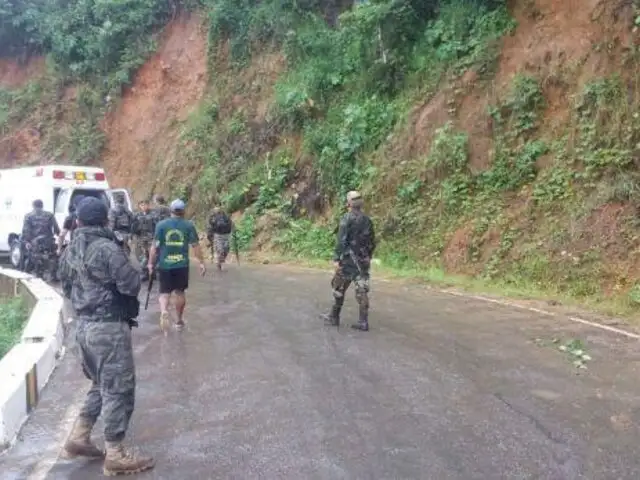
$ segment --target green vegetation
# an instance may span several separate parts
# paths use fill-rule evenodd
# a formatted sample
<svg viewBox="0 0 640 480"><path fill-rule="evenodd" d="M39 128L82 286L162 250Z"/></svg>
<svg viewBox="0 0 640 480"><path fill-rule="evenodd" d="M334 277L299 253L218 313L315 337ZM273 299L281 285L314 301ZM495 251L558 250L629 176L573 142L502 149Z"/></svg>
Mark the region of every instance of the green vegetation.
<svg viewBox="0 0 640 480"><path fill-rule="evenodd" d="M19 298L12 298L0 297L0 358L2 358L15 344L20 337L24 325L28 316L27 308L23 300Z"/></svg>
<svg viewBox="0 0 640 480"><path fill-rule="evenodd" d="M435 2L377 2L362 4L341 14L339 28L330 28L315 2L298 2L289 6L273 1L243 3L242 9L229 0L217 1L210 13L210 39L212 46L225 37L231 40L232 67L241 69L253 54L273 48L284 52L288 67L275 86L275 102L265 128L275 130L281 135L303 135L303 157L309 159L322 196L328 204L338 204L348 190L374 188L381 179L381 170L368 159L384 143L407 113L412 98L434 94L439 84L449 75L474 65L488 75L496 56L495 41L515 26L503 2L469 2L458 0ZM228 148L228 143L251 146L252 129L229 129L230 120L208 116L205 121L212 122L202 130L200 123L184 132L185 145L195 135L203 134L202 141L195 144L193 158L209 158L200 182L209 187L213 178L219 187L219 200L232 211L244 210L251 215L259 215L269 208L278 210L281 229L274 242L280 248L299 255L325 255L327 249L317 245L326 245L341 208L333 208L329 229L298 218L287 200L286 182L275 182L260 173L268 153ZM457 161L455 176L444 180L442 187L434 194L451 212L465 202L459 199L473 187L474 181L466 167L466 136L446 125L425 167L433 171L444 168L437 163ZM406 172L411 181L398 189L398 198L409 200L420 193L427 179L424 172ZM522 163L529 161L537 155L540 147L536 144L524 152ZM244 174L231 172L235 163L243 164ZM263 199L265 189L273 199L268 206ZM449 145L446 136L451 136L457 145ZM523 177L529 173L523 165ZM455 159L447 158L453 152Z"/></svg>
<svg viewBox="0 0 640 480"><path fill-rule="evenodd" d="M634 270L629 266L640 246L634 207L640 201L637 162L640 133L637 51L624 51L618 75L577 82L582 60L578 59L542 78L533 67L515 75L508 86L495 94L486 114L488 148L477 153L477 142L458 114L469 89L489 88L496 74L502 38L517 27L504 0L372 0L367 2L302 0L97 1L93 0L0 2L0 53L15 55L38 50L47 54L49 75L18 90L0 90L0 136L23 123L36 121L43 137L43 155L78 163L95 161L105 144L99 121L155 45L156 34L167 21L187 9L203 12L208 34L211 80L201 104L185 122L175 122L180 141L171 193L189 200L201 218L215 202L243 215L238 224L238 239L242 250L269 247L298 260L328 260L345 193L353 188L364 192L379 233L379 267L447 283L445 272L464 272L468 280L454 282L469 285L596 302L615 296L616 311L633 311L640 301ZM546 123L554 104L548 93L549 85L560 87L572 108L553 128ZM439 124L421 124L419 105L427 110L443 96L449 118L437 116ZM267 58L283 64L266 75L255 65ZM75 88L71 103L60 101L72 84Z"/></svg>
<svg viewBox="0 0 640 480"><path fill-rule="evenodd" d="M0 133L6 133L6 125L16 125L30 117L36 119L44 142L42 154L50 158L78 164L98 161L104 145L104 136L98 125L108 108L121 96L123 86L130 84L133 74L155 48L155 38L153 34L181 9L197 5L188 1L140 0L99 1L95 0L52 1L35 0L0 0L0 56L10 55L24 57L30 53L47 53L47 75L40 81L31 83L17 92L0 88ZM61 104L66 88L73 84L77 85L77 93L69 104Z"/></svg>

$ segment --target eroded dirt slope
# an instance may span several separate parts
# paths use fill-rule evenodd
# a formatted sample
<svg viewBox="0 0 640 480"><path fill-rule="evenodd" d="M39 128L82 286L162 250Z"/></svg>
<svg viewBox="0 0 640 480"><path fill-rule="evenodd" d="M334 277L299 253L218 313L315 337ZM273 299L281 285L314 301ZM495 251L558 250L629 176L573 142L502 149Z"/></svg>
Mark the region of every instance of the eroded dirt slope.
<svg viewBox="0 0 640 480"><path fill-rule="evenodd" d="M180 155L176 152L180 130L179 126L197 106L205 91L207 83L207 47L206 34L202 26L202 19L196 15L178 18L167 27L160 41L158 50L137 73L130 88L125 92L118 106L110 112L104 122L103 128L107 136L107 144L102 161L114 184L132 189L138 197L145 195L167 174L168 163Z"/></svg>

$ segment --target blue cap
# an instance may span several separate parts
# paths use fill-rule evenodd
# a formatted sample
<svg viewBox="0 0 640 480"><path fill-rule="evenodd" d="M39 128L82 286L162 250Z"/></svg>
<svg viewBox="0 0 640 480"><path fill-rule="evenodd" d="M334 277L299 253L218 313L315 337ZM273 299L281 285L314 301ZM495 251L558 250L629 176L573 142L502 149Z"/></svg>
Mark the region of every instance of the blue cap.
<svg viewBox="0 0 640 480"><path fill-rule="evenodd" d="M173 211L184 211L185 209L185 204L182 200L178 199L176 199L172 201L170 205L170 209Z"/></svg>

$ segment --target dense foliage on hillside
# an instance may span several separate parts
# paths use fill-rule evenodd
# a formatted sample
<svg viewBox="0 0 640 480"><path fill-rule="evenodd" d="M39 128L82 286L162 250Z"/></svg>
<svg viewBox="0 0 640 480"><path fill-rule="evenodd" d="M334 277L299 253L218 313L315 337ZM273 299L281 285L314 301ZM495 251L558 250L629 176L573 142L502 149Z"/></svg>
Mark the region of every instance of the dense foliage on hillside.
<svg viewBox="0 0 640 480"><path fill-rule="evenodd" d="M620 47L619 33L597 33L603 37L583 56L561 60L557 67L530 65L502 75L500 86L496 82L505 35L517 34L516 23L504 0L50 0L0 0L0 55L20 56L36 52L47 54L49 75L18 90L0 89L0 136L28 120L39 125L43 156L82 164L99 160L105 140L99 123L155 48L162 26L185 11L201 12L208 36L211 77L202 102L187 121L175 123L180 155L169 174L172 193L190 200L194 213L201 214L217 202L233 212L242 212L239 235L244 246L274 246L291 256L327 258L346 190L363 189L381 237L380 260L389 267L451 270L505 285L595 299L614 289L633 306L640 298L636 272L624 256L640 246L634 231L634 205L640 198L636 156L640 138L637 79L639 58L634 48ZM267 58L283 64L275 79L255 77L255 66ZM528 23L543 18L534 1L513 2ZM620 29L621 6L609 17L602 11L592 23ZM78 88L73 103L61 101L69 84ZM588 71L581 70L588 60L598 57ZM552 109L554 126L546 124Z"/></svg>

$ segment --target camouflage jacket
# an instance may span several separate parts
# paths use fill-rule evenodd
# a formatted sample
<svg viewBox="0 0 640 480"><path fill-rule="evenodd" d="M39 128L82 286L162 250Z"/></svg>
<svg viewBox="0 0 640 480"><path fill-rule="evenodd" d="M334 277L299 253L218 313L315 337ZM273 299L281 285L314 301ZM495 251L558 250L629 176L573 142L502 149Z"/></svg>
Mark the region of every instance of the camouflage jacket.
<svg viewBox="0 0 640 480"><path fill-rule="evenodd" d="M165 205L160 205L152 210L152 217L153 215L155 225L168 218L171 216L171 211L169 207Z"/></svg>
<svg viewBox="0 0 640 480"><path fill-rule="evenodd" d="M60 259L59 274L65 295L69 297L78 318L91 321L102 321L119 317L118 301L120 296L124 296L137 298L141 287L140 273L129 260L121 247L117 245L112 231L102 227L79 227L75 232L74 237Z"/></svg>
<svg viewBox="0 0 640 480"><path fill-rule="evenodd" d="M146 213L144 212L137 212L135 216L134 229L134 233L141 238L146 239L152 239L154 235L156 222L152 212L150 211Z"/></svg>
<svg viewBox="0 0 640 480"><path fill-rule="evenodd" d="M376 247L376 241L373 223L369 217L360 211L350 211L341 218L333 260L336 261L354 261L351 257L352 251L358 261L364 261L368 262L372 257Z"/></svg>
<svg viewBox="0 0 640 480"><path fill-rule="evenodd" d="M32 242L36 237L43 236L48 236L59 235L60 231L57 221L52 213L42 210L34 210L26 215L24 219L22 233L21 235L23 240L27 242Z"/></svg>
<svg viewBox="0 0 640 480"><path fill-rule="evenodd" d="M121 205L116 205L114 208L110 209L108 217L109 221L109 226L112 230L121 232L126 233L131 233L134 225L134 217L132 213L125 206Z"/></svg>

